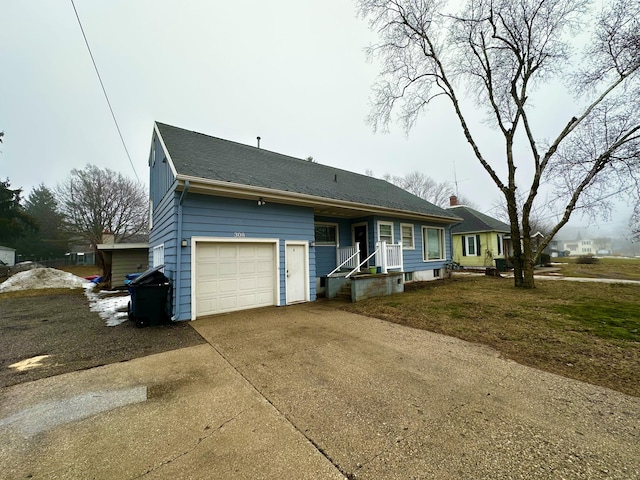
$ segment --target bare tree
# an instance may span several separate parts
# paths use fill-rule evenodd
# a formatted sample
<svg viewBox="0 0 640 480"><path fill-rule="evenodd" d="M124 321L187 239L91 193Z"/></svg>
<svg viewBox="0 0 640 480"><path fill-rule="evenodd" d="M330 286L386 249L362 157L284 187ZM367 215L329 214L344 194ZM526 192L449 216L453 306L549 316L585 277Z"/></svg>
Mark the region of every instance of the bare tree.
<svg viewBox="0 0 640 480"><path fill-rule="evenodd" d="M535 204L529 215L529 222L530 230L534 236L538 231L547 238L555 226L552 220L553 216L547 216L546 209ZM503 198L492 205L491 214L502 221L510 224L508 206ZM516 188L516 200L517 212L521 215L526 198L525 193L521 190Z"/></svg>
<svg viewBox="0 0 640 480"><path fill-rule="evenodd" d="M103 170L93 165L87 165L83 170L73 169L68 178L57 187L58 203L60 210L64 216L66 229L72 235L88 242L94 250L99 264L102 268L105 281L110 281L108 266L102 253L96 246L102 242L104 232L113 234L116 243L121 243L135 235L147 232L148 220L148 204L146 190L142 185L108 169Z"/></svg>
<svg viewBox="0 0 640 480"><path fill-rule="evenodd" d="M388 173L384 174L382 179L442 208L447 208L450 204L450 197L456 194L457 204L476 208L476 204L466 197L457 195L451 183L445 181L440 183L418 171L414 171L402 176L393 176ZM372 170L367 170L366 174L370 176L374 176Z"/></svg>
<svg viewBox="0 0 640 480"><path fill-rule="evenodd" d="M631 242L640 242L640 203L637 203L630 220L629 225L631 229Z"/></svg>
<svg viewBox="0 0 640 480"><path fill-rule="evenodd" d="M467 0L458 12L444 0L358 0L359 10L380 37L380 42L370 47L369 54L381 60L382 68L378 82L374 87L374 103L369 120L375 128L387 128L395 111L407 131L413 126L420 112L438 97L449 100L472 152L505 198L513 239L522 238L522 242L514 242L515 286L533 288L534 256L531 241L531 212L545 182L553 185L555 197L542 200L558 206L560 218L539 247L540 252L576 209L606 207L606 196L619 191L638 196L637 190L629 189L629 179L639 176L640 94L640 2L636 0L613 0L595 14L590 13L591 0ZM575 112L567 113L563 128L544 141L547 125L536 125L533 113L535 101L558 103L558 98L534 97L539 85L568 78L567 94L577 93ZM487 115L486 122L493 127L504 146L504 158L488 157L482 152L464 102L463 94L468 94ZM573 66L574 47L568 42L582 32L591 32L592 39L578 68ZM523 208L518 212L516 185L525 186ZM527 155L515 154L525 149Z"/></svg>
<svg viewBox="0 0 640 480"><path fill-rule="evenodd" d="M388 173L382 176L384 180L397 186L427 201L443 208L449 205L449 197L454 194L454 190L451 184L447 182L438 182L422 173L418 171L414 171L402 176L393 176Z"/></svg>

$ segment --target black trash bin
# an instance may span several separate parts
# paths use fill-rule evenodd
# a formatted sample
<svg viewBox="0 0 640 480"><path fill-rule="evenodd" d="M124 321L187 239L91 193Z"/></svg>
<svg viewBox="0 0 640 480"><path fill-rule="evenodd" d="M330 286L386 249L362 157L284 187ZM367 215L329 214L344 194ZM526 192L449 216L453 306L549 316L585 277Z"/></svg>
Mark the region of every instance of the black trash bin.
<svg viewBox="0 0 640 480"><path fill-rule="evenodd" d="M496 269L500 272L506 272L507 270L507 260L504 258L494 258Z"/></svg>
<svg viewBox="0 0 640 480"><path fill-rule="evenodd" d="M165 265L161 265L148 270L130 282L128 286L131 298L129 309L129 318L133 320L138 327L153 326L169 323L171 314L171 283L161 270Z"/></svg>

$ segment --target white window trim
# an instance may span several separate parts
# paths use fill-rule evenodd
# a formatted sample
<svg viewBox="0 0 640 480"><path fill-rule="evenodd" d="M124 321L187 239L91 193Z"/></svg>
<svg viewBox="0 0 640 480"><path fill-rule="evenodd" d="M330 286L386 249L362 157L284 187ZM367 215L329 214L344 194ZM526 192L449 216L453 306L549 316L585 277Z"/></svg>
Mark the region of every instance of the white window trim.
<svg viewBox="0 0 640 480"><path fill-rule="evenodd" d="M414 250L415 248L415 233L414 224L401 223L400 226L400 237L402 242L402 246L403 250ZM403 227L409 227L411 230L411 243L410 245L406 245L403 239L403 233L402 231Z"/></svg>
<svg viewBox="0 0 640 480"><path fill-rule="evenodd" d="M377 224L377 241L382 241L380 237L380 226L383 225L387 225L391 227L391 244L394 244L394 224L393 222L383 221L378 221Z"/></svg>
<svg viewBox="0 0 640 480"><path fill-rule="evenodd" d="M153 259L152 257L153 263L153 267L156 267L165 263L164 247L164 243L161 244L153 247ZM164 268L161 270L164 271Z"/></svg>
<svg viewBox="0 0 640 480"><path fill-rule="evenodd" d="M423 254L423 262L427 262L442 261L446 260L446 245L445 232L444 228L438 227L434 227L422 226ZM428 249L428 237L426 233L428 229L439 230L440 232L439 239L441 243L442 258L436 259L427 259L426 256Z"/></svg>
<svg viewBox="0 0 640 480"><path fill-rule="evenodd" d="M477 237L474 233L474 235L466 235L463 237L463 241L465 241L466 256L480 256L480 254L477 241ZM474 249L474 254L470 254L469 251L469 239L471 239L473 243Z"/></svg>
<svg viewBox="0 0 640 480"><path fill-rule="evenodd" d="M336 232L336 239L335 243L319 242L315 241L315 234L314 237L314 245L320 247L336 247L340 245L339 236L339 227L337 223L316 221L318 222L314 222L314 232L316 225L320 225L333 226Z"/></svg>
<svg viewBox="0 0 640 480"><path fill-rule="evenodd" d="M497 234L497 238L498 244L497 248L498 256L500 256L504 255L504 236L501 234Z"/></svg>

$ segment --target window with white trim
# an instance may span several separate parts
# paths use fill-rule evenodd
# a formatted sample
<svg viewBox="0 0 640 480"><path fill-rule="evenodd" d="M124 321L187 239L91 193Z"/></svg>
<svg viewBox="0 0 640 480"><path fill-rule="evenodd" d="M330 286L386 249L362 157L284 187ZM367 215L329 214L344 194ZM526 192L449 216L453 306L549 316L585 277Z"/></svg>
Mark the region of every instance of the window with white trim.
<svg viewBox="0 0 640 480"><path fill-rule="evenodd" d="M401 229L401 233L402 249L415 249L414 232L414 224L401 224L400 229Z"/></svg>
<svg viewBox="0 0 640 480"><path fill-rule="evenodd" d="M423 261L444 260L446 255L445 251L444 228L428 227L422 227L423 245Z"/></svg>
<svg viewBox="0 0 640 480"><path fill-rule="evenodd" d="M334 246L338 244L338 231L337 224L325 223L315 223L314 227L315 233L315 245L320 246Z"/></svg>
<svg viewBox="0 0 640 480"><path fill-rule="evenodd" d="M503 235L499 234L497 234L497 251L498 255L502 255L503 253L503 244L504 238L503 240Z"/></svg>
<svg viewBox="0 0 640 480"><path fill-rule="evenodd" d="M153 267L156 267L164 264L164 244L163 244L153 247Z"/></svg>
<svg viewBox="0 0 640 480"><path fill-rule="evenodd" d="M480 256L480 241L479 235L468 235L463 237L463 256Z"/></svg>
<svg viewBox="0 0 640 480"><path fill-rule="evenodd" d="M393 223L389 222L378 222L378 241L384 241L388 244L393 244Z"/></svg>

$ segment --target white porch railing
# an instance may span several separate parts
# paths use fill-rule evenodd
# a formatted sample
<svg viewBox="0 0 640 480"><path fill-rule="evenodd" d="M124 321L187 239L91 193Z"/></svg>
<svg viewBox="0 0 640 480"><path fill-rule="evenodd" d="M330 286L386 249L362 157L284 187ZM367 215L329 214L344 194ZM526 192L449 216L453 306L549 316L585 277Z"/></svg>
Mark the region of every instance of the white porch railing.
<svg viewBox="0 0 640 480"><path fill-rule="evenodd" d="M369 260L375 256L375 266L380 268L380 272L386 274L389 269L398 269L403 272L403 267L402 244L387 244L384 241L376 243L376 250L364 260L360 263L359 248L359 243L354 246L336 248L337 254L337 267L326 276L330 277L344 267L352 270L346 276L347 278L359 271L361 266L365 265Z"/></svg>
<svg viewBox="0 0 640 480"><path fill-rule="evenodd" d="M352 269L357 267L359 262L358 257L354 254L359 252L359 244L357 241L354 246L340 247L338 246L336 249L336 264Z"/></svg>
<svg viewBox="0 0 640 480"><path fill-rule="evenodd" d="M376 243L376 266L381 266L381 273L387 273L389 269L398 269L403 270L403 266L402 243L400 242L396 244L388 244L384 241Z"/></svg>
<svg viewBox="0 0 640 480"><path fill-rule="evenodd" d="M359 270L360 265L358 265L359 251L359 244L357 241L355 247L342 247L344 248L336 247L336 253L338 266L327 275L327 277L330 277L344 267L349 268L354 270L351 273L356 270Z"/></svg>

